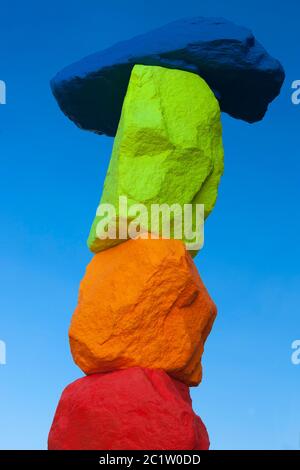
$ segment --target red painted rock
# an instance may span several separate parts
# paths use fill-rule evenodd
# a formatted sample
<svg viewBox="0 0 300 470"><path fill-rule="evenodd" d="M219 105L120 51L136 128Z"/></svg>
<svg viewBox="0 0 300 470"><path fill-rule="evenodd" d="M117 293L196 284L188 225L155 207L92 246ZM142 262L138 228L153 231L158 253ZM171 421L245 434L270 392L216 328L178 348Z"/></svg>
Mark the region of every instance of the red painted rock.
<svg viewBox="0 0 300 470"><path fill-rule="evenodd" d="M205 427L201 420L193 411L188 386L170 377L163 370L153 370L135 367L129 369L103 374L96 374L84 377L70 384L64 391L60 400L49 435L48 446L50 450L204 450L209 449L209 438Z"/></svg>

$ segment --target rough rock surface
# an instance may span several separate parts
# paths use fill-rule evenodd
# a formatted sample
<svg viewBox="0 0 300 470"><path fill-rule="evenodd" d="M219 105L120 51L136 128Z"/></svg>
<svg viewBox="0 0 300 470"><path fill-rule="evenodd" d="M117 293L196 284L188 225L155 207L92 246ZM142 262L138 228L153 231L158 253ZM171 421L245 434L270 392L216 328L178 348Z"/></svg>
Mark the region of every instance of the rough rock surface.
<svg viewBox="0 0 300 470"><path fill-rule="evenodd" d="M105 50L86 57L78 62L67 67L57 74L51 82L52 90L62 111L81 128L112 136L116 133L123 103L132 68L136 64L161 66L193 72L200 75L214 91L220 103L221 109L234 117L250 122L254 122L263 118L269 103L279 94L284 78L284 72L280 63L269 55L248 29L236 25L222 18L208 18L198 17L176 21L137 37L117 44Z"/></svg>
<svg viewBox="0 0 300 470"><path fill-rule="evenodd" d="M201 420L193 411L188 387L170 378L165 372L136 368L105 374L97 374L79 379L68 386L64 391L60 400L49 435L48 446L49 450L207 450L209 446L209 439L205 426Z"/></svg>
<svg viewBox="0 0 300 470"><path fill-rule="evenodd" d="M153 231L150 218L152 204L178 204L183 208L184 204L205 204L205 217L212 211L216 200L219 182L223 171L223 159L222 130L219 105L214 95L203 79L195 74L178 70L172 70L165 68L136 65L133 70L124 102L121 118L104 187L101 204L112 204L117 210L117 216L120 216L119 205L119 196L126 196L129 209L135 204L145 204L149 214L148 227L140 226L147 232ZM117 244L117 240L109 238L101 239L97 227L101 217L96 215L87 244L94 253ZM193 212L193 233L199 232L198 249L202 246L201 233ZM184 216L180 225L184 226Z"/></svg>
<svg viewBox="0 0 300 470"><path fill-rule="evenodd" d="M139 240L132 240L97 254L88 266L80 287L78 306L74 313L69 331L71 350L75 363L87 374L98 373L137 366L164 370L175 378L189 385L197 385L201 379L201 359L204 343L210 331L216 315L216 308L201 280L193 261L181 242L176 240Z"/></svg>

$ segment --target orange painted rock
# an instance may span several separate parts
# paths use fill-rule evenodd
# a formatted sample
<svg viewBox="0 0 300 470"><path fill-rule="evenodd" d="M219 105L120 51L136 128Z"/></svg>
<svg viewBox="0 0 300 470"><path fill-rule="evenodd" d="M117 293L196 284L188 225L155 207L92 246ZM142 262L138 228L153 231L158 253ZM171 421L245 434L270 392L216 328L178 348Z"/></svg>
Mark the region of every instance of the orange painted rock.
<svg viewBox="0 0 300 470"><path fill-rule="evenodd" d="M98 373L137 366L163 370L175 378L189 385L197 385L201 379L201 359L204 343L210 331L216 315L216 309L203 284L192 260L181 241L177 240L135 239L96 254L89 265L80 287L79 302L73 316L70 328L70 342L72 354L75 362L86 374Z"/></svg>
<svg viewBox="0 0 300 470"><path fill-rule="evenodd" d="M96 374L79 379L68 386L64 391L60 400L49 435L48 446L49 450L207 450L209 446L209 438L205 427L201 419L193 412L188 386L170 378L165 372L138 368L131 369L104 374Z"/></svg>

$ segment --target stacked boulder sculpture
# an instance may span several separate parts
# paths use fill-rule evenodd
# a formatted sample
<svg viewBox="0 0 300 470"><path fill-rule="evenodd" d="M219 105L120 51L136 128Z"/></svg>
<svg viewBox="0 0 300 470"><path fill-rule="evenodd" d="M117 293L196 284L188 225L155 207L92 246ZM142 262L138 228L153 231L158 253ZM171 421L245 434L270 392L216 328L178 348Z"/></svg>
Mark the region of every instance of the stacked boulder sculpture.
<svg viewBox="0 0 300 470"><path fill-rule="evenodd" d="M221 111L251 123L262 119L270 102L279 94L284 78L284 72L280 63L269 55L248 30L223 19L194 18L175 22L90 56L62 70L50 83L61 110L81 128L116 138L99 206L90 230L88 246L94 254L80 286L78 304L73 316L69 332L71 351L75 362L86 375L68 386L62 394L49 435L48 449L140 450L203 450L209 448L209 438L204 424L192 409L189 387L198 385L202 377L201 359L206 341L216 316L216 308L199 275L193 260L203 243L202 226L192 209L203 206L203 220L213 211L224 164L223 157ZM154 205L171 209L169 215L170 230L166 237L162 222L149 216ZM182 210L190 206L191 230L187 232ZM141 212L137 222L134 216L137 206ZM100 209L104 207L107 213L105 219Z"/></svg>

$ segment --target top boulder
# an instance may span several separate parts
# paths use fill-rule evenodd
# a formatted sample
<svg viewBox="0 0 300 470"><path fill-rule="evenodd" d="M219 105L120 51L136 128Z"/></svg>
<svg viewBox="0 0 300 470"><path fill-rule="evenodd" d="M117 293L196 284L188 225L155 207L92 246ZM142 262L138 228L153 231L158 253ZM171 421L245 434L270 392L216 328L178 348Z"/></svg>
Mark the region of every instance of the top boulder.
<svg viewBox="0 0 300 470"><path fill-rule="evenodd" d="M84 58L60 71L51 81L52 90L62 111L81 128L114 137L117 130L124 98L132 69L135 64L159 66L187 71L200 75L214 92L220 104L221 110L236 118L252 123L261 120L266 112L269 103L279 94L285 75L280 62L271 57L248 29L238 26L222 18L197 18L179 20L129 40L121 42L107 49Z"/></svg>

